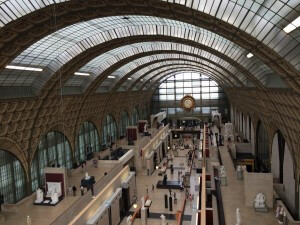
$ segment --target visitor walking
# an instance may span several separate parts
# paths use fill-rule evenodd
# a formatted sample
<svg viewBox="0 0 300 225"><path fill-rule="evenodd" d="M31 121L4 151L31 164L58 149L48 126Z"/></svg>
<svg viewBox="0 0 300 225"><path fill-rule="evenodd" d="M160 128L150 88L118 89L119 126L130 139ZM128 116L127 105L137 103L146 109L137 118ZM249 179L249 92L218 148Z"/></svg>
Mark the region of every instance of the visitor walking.
<svg viewBox="0 0 300 225"><path fill-rule="evenodd" d="M76 189L75 184L72 188L73 192L73 196L76 196L77 188Z"/></svg>

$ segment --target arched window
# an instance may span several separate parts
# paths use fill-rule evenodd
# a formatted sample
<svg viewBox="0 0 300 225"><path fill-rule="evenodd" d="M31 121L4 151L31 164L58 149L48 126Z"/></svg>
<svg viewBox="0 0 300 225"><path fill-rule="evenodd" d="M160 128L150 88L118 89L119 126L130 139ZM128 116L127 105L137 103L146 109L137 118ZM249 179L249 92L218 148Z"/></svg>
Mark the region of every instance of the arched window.
<svg viewBox="0 0 300 225"><path fill-rule="evenodd" d="M283 183L283 165L284 161L285 147L285 140L281 132L280 131L276 132L278 133L278 147L279 155L278 153L279 157L279 182L282 183Z"/></svg>
<svg viewBox="0 0 300 225"><path fill-rule="evenodd" d="M271 167L270 166L270 155L268 147L268 138L266 130L263 124L259 121L258 124L257 131L257 135L256 154L256 165L258 170L262 172L270 172Z"/></svg>
<svg viewBox="0 0 300 225"><path fill-rule="evenodd" d="M86 148L89 148L89 152L90 151L94 152L99 151L100 147L99 137L97 129L95 125L91 122L85 122L81 127L81 128L77 137L75 149L75 159L79 162L86 160L87 153Z"/></svg>
<svg viewBox="0 0 300 225"><path fill-rule="evenodd" d="M218 110L222 115L222 119L227 119L228 115L225 113L225 109L229 110L229 102L226 94L221 87L212 79L204 74L197 72L182 71L170 76L166 79L162 81L160 85L156 90L153 95L152 100L151 113L154 114L164 111L167 113L167 117L176 119L180 117L206 117L211 114L212 110ZM192 111L187 111L182 108L180 102L185 95L191 95L195 100L195 107Z"/></svg>
<svg viewBox="0 0 300 225"><path fill-rule="evenodd" d="M117 132L116 123L114 119L111 115L107 115L104 120L103 122L102 131L102 145L104 145L108 146L109 145L111 141L113 141L117 139Z"/></svg>
<svg viewBox="0 0 300 225"><path fill-rule="evenodd" d="M139 114L137 108L134 108L131 116L131 125L135 126L135 124L136 126L139 119Z"/></svg>
<svg viewBox="0 0 300 225"><path fill-rule="evenodd" d="M15 203L21 200L25 197L27 196L27 189L25 172L19 160L12 154L11 153L4 150L0 150L0 175L1 173L0 180L0 195L3 195L5 204L6 203Z"/></svg>
<svg viewBox="0 0 300 225"><path fill-rule="evenodd" d="M143 109L143 113L142 118L143 120L147 120L148 114L148 110L146 104Z"/></svg>
<svg viewBox="0 0 300 225"><path fill-rule="evenodd" d="M44 171L44 167L50 167L53 165L58 166L62 166L71 169L72 167L72 159L71 148L69 142L63 133L56 132L50 132L45 135L40 142L32 162L31 172L32 180L32 191L35 191L39 187L45 186Z"/></svg>
<svg viewBox="0 0 300 225"><path fill-rule="evenodd" d="M122 111L121 114L120 122L119 124L119 128L120 136L126 136L126 127L129 126L129 117L127 112L126 111Z"/></svg>

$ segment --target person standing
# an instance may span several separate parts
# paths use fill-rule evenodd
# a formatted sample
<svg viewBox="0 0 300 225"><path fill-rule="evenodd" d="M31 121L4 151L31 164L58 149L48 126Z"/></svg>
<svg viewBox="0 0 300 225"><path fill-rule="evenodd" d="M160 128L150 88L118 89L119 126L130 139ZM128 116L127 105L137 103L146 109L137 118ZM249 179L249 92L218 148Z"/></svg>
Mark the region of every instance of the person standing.
<svg viewBox="0 0 300 225"><path fill-rule="evenodd" d="M83 186L80 187L81 191L81 196L85 195L84 194L84 190Z"/></svg>
<svg viewBox="0 0 300 225"><path fill-rule="evenodd" d="M76 196L77 188L76 189L75 184L72 188L73 192L73 196Z"/></svg>
<svg viewBox="0 0 300 225"><path fill-rule="evenodd" d="M71 196L72 196L72 187L70 185L68 188L68 195Z"/></svg>

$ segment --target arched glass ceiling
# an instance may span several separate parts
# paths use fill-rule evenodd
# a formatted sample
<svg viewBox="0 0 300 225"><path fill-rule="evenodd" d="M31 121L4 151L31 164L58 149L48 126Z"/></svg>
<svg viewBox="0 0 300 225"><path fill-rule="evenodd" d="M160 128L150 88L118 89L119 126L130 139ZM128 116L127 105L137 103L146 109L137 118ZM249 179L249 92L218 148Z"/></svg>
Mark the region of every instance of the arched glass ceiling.
<svg viewBox="0 0 300 225"><path fill-rule="evenodd" d="M187 55L181 54L155 54L157 55L146 56L130 62L116 70L111 75L116 77L116 79L110 79L108 78L103 82L104 86L108 86L111 90L116 83L116 82L126 75L140 66L142 66L147 63L153 62L158 60L162 60L162 62L158 64L163 65L164 65L164 61L170 59L187 60L202 63L203 60L199 59L199 58ZM240 71L236 70L235 71L235 76L237 76L241 81L245 83L247 80L246 76L240 73ZM136 78L136 79L144 74L145 72L150 70L148 66L143 70L141 71L136 71L138 72L132 76Z"/></svg>
<svg viewBox="0 0 300 225"><path fill-rule="evenodd" d="M44 1L38 0L24 0L20 1L16 0L0 0L0 16L1 14L0 21L0 27L3 27L4 25L30 13L43 8L47 6L55 3L59 3L67 1L71 1L69 0L48 0Z"/></svg>
<svg viewBox="0 0 300 225"><path fill-rule="evenodd" d="M217 71L210 68L206 66L201 65L198 63L181 61L175 61L171 64L166 63L165 67L157 69L151 70L145 73L152 74L150 79L146 78L141 81L125 80L127 81L118 85L114 85L115 91L124 91L132 89L135 90L145 90L152 87L158 79L156 78L160 75L161 76L167 75L171 72L177 71L188 70L199 71L204 72L211 77L219 82L224 88L229 86L233 86L234 84L232 80L226 76L222 75ZM108 81L104 81L98 88L96 92L100 93L101 92L107 92L111 91L108 86L111 83ZM156 64L159 65L159 63ZM239 86L241 85L236 85Z"/></svg>
<svg viewBox="0 0 300 225"><path fill-rule="evenodd" d="M145 42L141 43L137 43L120 47L112 50L101 55L97 57L92 60L78 71L91 73L95 77L101 74L104 70L123 59L138 53L155 51L162 50L173 50L191 53L201 56L210 60L222 66L230 71L246 83L246 80L240 76L241 71L239 71L231 64L216 56L215 56L208 52L197 48L182 44L173 43L169 42ZM244 64L247 70L253 73L258 80L265 84L265 80L273 75L264 64L254 58L250 60L244 58ZM74 76L67 82L66 86L81 86L85 89L92 80L92 79L85 77ZM120 79L121 78L120 74L125 75L127 71L120 71L127 67L123 67L113 73L112 75ZM133 79L138 79L139 75L136 73Z"/></svg>
<svg viewBox="0 0 300 225"><path fill-rule="evenodd" d="M154 17L142 16L130 16L129 20L123 19L119 16L102 18L79 23L65 28L51 34L31 46L22 53L13 61L12 65L24 65L44 68L48 69L42 72L42 81L47 79L63 65L82 52L94 46L109 40L135 35L161 35L181 38L194 41L200 43L221 53L235 60L245 64L254 65L246 56L246 51L240 47L234 44L230 41L216 34L201 28L185 23L172 20ZM5 70L1 75L3 81L1 85L7 85L6 78L13 73L14 79L7 82L11 85L15 83L21 83L24 85L31 85L32 78L30 76L31 73L36 78L36 72L28 73L24 76L23 71L9 71ZM264 66L268 71L260 70L264 75L273 73L269 66ZM40 82L39 86L44 85ZM23 81L27 78L27 82Z"/></svg>
<svg viewBox="0 0 300 225"><path fill-rule="evenodd" d="M160 62L155 63L150 66L145 67L135 73L132 77L136 77L130 81L136 81L141 78L144 80L140 84L146 83L150 80L152 79L153 75L163 69L158 69L159 67L166 66L172 64L184 64L187 66L191 65L200 67L201 68L210 68L209 70L213 71L214 70L217 75L222 79L225 79L221 77L227 77L235 86L239 86L239 85L236 80L233 79L230 74L221 69L220 67L208 62L195 57L185 57L179 54L170 54L166 55L156 55L150 58L145 58L145 60L149 60L149 62L155 62L157 56L160 61ZM126 82L122 85L126 86ZM131 82L127 80L127 83ZM145 78L143 76L146 74ZM163 61L160 60L162 59Z"/></svg>
<svg viewBox="0 0 300 225"><path fill-rule="evenodd" d="M183 62L186 65L194 66L200 68L213 72L214 75L225 81L228 80L232 82L235 86L240 86L240 84L235 81L228 73L220 68L215 66L215 65L205 62L202 62L201 64L190 62L172 61L168 63L172 63L173 64L177 63L177 64L182 66ZM153 83L154 82L155 82L157 78L157 76L165 71L167 71L174 67L175 66L169 65L171 66L168 66L155 70L152 71L143 78L143 82L139 82L143 85L147 84L151 79Z"/></svg>
<svg viewBox="0 0 300 225"><path fill-rule="evenodd" d="M163 1L164 2L179 4L188 8L191 8L222 20L248 33L273 49L279 44L280 45L279 54L286 55L289 51L284 50L288 45L290 50L291 48L297 45L296 40L300 41L299 30L288 35L283 32L281 29L287 25L299 16L299 8L300 4L298 0L244 0L200 0L157 0L157 2ZM0 27L3 27L4 25L30 13L43 8L54 3L66 2L68 0L49 0L45 1L35 0L24 0L20 1L12 0L0 0L0 13L2 16L0 20ZM285 39L283 43L279 43L277 39ZM88 6L90 1L81 1ZM155 1L150 2L155 6ZM107 5L111 2L107 1ZM293 43L290 42L291 39Z"/></svg>
<svg viewBox="0 0 300 225"><path fill-rule="evenodd" d="M201 56L210 60L229 70L233 73L239 76L239 72L234 66L220 58L206 51L186 45L168 42L145 42L129 45L123 46L110 51L103 54L99 56L92 60L78 71L84 72L88 72L95 76L99 75L105 70L114 64L125 58L139 53L155 51L164 50L174 50L183 52L192 53ZM68 82L65 86L81 86L88 85L91 80L88 81L86 77L73 76ZM253 66L259 67L254 59ZM134 77L132 78L136 79L139 77ZM119 73L115 72L113 75ZM246 69L252 69L250 67ZM259 78L259 72L258 75Z"/></svg>
<svg viewBox="0 0 300 225"><path fill-rule="evenodd" d="M182 71L197 71L202 73L205 74L211 78L215 80L224 88L229 85L228 80L224 79L220 79L216 74L215 71L212 72L204 68L194 67L186 67L174 66L173 68L169 68L169 69L162 72L154 72L154 77L151 81L146 82L136 89L153 89L154 86L154 89L156 85L159 85L164 78L174 74L175 73L182 73Z"/></svg>
<svg viewBox="0 0 300 225"><path fill-rule="evenodd" d="M228 74L223 70L211 64L206 65L198 62L188 61L186 61L182 59L183 60L176 60L160 62L153 64L142 69L138 72L143 72L146 76L142 76L141 80L126 80L122 85L126 90L130 88L132 84L133 85L136 84L134 88L140 89L138 88L143 87L155 81L157 74L160 74L175 68L195 68L204 70L209 71L216 77L217 77L221 80L224 80L227 85L225 86L240 86L234 79L233 80L229 74Z"/></svg>

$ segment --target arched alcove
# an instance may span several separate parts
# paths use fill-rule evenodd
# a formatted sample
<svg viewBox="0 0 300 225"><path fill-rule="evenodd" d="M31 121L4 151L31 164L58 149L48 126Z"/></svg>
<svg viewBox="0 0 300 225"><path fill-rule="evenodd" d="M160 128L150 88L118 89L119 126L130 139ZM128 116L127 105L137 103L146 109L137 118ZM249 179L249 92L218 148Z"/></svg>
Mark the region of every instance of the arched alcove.
<svg viewBox="0 0 300 225"><path fill-rule="evenodd" d="M117 128L115 120L113 116L109 115L107 115L104 119L102 127L102 146L109 146L111 143L112 142L117 139Z"/></svg>
<svg viewBox="0 0 300 225"><path fill-rule="evenodd" d="M75 159L78 163L87 159L87 155L91 153L92 152L96 152L100 150L100 144L98 132L97 127L91 122L87 122L83 123L77 136L75 148Z"/></svg>
<svg viewBox="0 0 300 225"><path fill-rule="evenodd" d="M270 154L268 146L268 136L267 131L265 128L264 124L259 120L258 122L256 136L256 152L255 157L256 165L256 169L261 172L270 172L271 168L270 163Z"/></svg>
<svg viewBox="0 0 300 225"><path fill-rule="evenodd" d="M139 119L139 113L137 108L135 107L132 112L131 117L131 125L136 126Z"/></svg>
<svg viewBox="0 0 300 225"><path fill-rule="evenodd" d="M0 149L0 175L1 173L0 180L0 195L3 195L4 201L6 203L15 203L21 200L27 196L27 182L24 168L16 156L9 152L5 150Z"/></svg>
<svg viewBox="0 0 300 225"><path fill-rule="evenodd" d="M283 167L285 151L285 140L283 136L279 130L275 133L275 134L273 138L272 145L272 149L271 166L271 170L273 174L273 177L277 179L278 183L283 183Z"/></svg>
<svg viewBox="0 0 300 225"><path fill-rule="evenodd" d="M122 135L122 137L126 136L126 127L129 126L130 122L129 120L129 116L127 112L124 109L121 113L120 117L119 128L119 132L120 138Z"/></svg>
<svg viewBox="0 0 300 225"><path fill-rule="evenodd" d="M69 141L63 133L55 131L51 131L46 134L41 140L35 153L34 157L32 161L31 171L32 187L32 191L35 191L39 187L45 186L44 169L46 167L57 166L61 166L70 169L72 168L72 153Z"/></svg>
<svg viewBox="0 0 300 225"><path fill-rule="evenodd" d="M146 105L143 107L142 118L143 120L147 120L148 116L148 109Z"/></svg>

